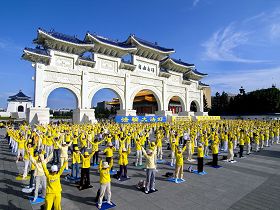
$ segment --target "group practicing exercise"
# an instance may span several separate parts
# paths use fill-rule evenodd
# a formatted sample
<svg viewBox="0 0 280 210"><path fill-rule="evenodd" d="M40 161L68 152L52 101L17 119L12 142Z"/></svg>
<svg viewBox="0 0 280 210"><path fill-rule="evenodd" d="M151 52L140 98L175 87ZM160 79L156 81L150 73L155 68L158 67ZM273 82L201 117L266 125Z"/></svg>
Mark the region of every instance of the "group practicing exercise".
<svg viewBox="0 0 280 210"><path fill-rule="evenodd" d="M61 175L66 180L77 184L77 188L73 189L78 191L93 187L97 190L97 208L102 208L105 196L107 204L112 205L111 196L111 178L113 177L120 182L130 179L134 179L140 190L147 194L157 191L156 186L156 177L160 175L160 164L168 165L170 172L166 174L166 180L177 184L185 181L184 171L194 172L199 175L207 174L204 165L215 168L220 168L219 160L229 164L238 162L238 158L242 158L254 152L258 152L264 148L279 143L280 121L248 120L219 120L217 121L183 121L179 122L120 124L112 122L101 122L94 124L76 124L62 123L30 126L23 124L16 129L12 124L6 125L8 142L12 153L16 155L16 162L23 161L24 165L23 169L20 173L23 180L29 179L29 184L23 191L33 195L32 202L36 202L39 197L45 200L45 209L49 210L53 208L57 210L61 209L62 190L61 183ZM146 171L146 179L142 182L128 172L133 166ZM90 176L92 171L100 176L99 186L91 186ZM184 170L184 166L189 166L188 170Z"/></svg>

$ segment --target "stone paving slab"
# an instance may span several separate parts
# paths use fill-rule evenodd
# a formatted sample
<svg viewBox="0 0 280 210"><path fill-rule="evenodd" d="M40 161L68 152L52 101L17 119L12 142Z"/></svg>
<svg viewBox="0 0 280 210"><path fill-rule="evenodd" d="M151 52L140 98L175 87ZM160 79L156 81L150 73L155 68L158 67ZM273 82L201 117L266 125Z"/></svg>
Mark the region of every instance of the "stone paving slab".
<svg viewBox="0 0 280 210"><path fill-rule="evenodd" d="M239 162L232 164L220 161L219 163L224 168L216 169L206 166L204 169L208 174L204 176L199 176L185 171L190 164L196 169L196 162L184 164L184 177L187 181L180 184L169 182L162 176L167 172L174 172L171 167L163 164L158 164L159 171L156 175L156 188L160 191L147 195L136 189L136 185L140 179L145 179L145 171L130 164L128 168L128 175L132 178L124 182L120 182L112 177L112 201L117 205L114 209L126 210L165 209L184 210L182 209L203 210L224 210L249 209L274 210L279 209L280 203L280 145L274 145L258 153L252 154L243 159L235 158ZM0 175L1 179L0 186L0 209L40 209L40 205L30 205L26 197L21 191L23 183L19 181L15 181L15 177L21 169L20 163L18 169L14 161L14 157L9 151L5 141L1 140L0 155L0 160L1 168ZM91 183L94 187L90 189L79 191L75 185L62 180L63 193L62 194L62 208L68 210L75 210L96 209L94 201L99 184L99 176L96 169L91 169ZM171 151L164 150L164 158L168 160L168 156ZM134 162L135 156L131 153L129 163ZM117 167L117 162L115 159L115 164ZM212 160L205 160L207 162Z"/></svg>

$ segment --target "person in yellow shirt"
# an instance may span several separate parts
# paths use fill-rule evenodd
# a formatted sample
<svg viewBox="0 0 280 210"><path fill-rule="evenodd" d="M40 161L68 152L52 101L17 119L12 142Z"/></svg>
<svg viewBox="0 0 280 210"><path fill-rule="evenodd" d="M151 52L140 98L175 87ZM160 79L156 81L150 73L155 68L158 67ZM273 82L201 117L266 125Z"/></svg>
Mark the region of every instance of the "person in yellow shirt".
<svg viewBox="0 0 280 210"><path fill-rule="evenodd" d="M25 147L24 145L26 141L26 140L21 134L19 137L14 139L18 144L18 149L17 158L16 162L18 162L19 158L22 157L23 159L25 151L25 150L24 146Z"/></svg>
<svg viewBox="0 0 280 210"><path fill-rule="evenodd" d="M243 154L245 139L244 141L245 135L244 134L244 130L241 130L241 134L239 142L239 149L240 147L239 156L240 158L244 157Z"/></svg>
<svg viewBox="0 0 280 210"><path fill-rule="evenodd" d="M74 179L78 179L79 169L79 165L81 162L81 156L78 146L74 147L74 152L72 154L72 162L71 177L76 178ZM74 171L76 172L74 177Z"/></svg>
<svg viewBox="0 0 280 210"><path fill-rule="evenodd" d="M141 143L139 139L136 139L135 141L136 155L136 159L135 166L142 166L142 152Z"/></svg>
<svg viewBox="0 0 280 210"><path fill-rule="evenodd" d="M198 145L197 152L197 160L198 164L197 167L198 173L204 172L203 171L203 165L204 155L204 151L203 144L199 143Z"/></svg>
<svg viewBox="0 0 280 210"><path fill-rule="evenodd" d="M93 187L90 184L90 177L89 173L90 167L91 158L92 158L95 152L95 150L92 150L92 154L91 152L90 156L88 152L86 152L83 154L85 155L81 154L82 165L81 174L80 184L79 189L81 190L83 189Z"/></svg>
<svg viewBox="0 0 280 210"><path fill-rule="evenodd" d="M231 136L228 142L228 152L227 161L230 162L237 162L235 161L234 160L234 148L233 150L234 146L234 143L232 138Z"/></svg>
<svg viewBox="0 0 280 210"><path fill-rule="evenodd" d="M212 148L212 155L213 159L212 164L213 167L217 167L218 165L218 158L219 146L219 142L217 138L215 138L217 139L213 141L211 146Z"/></svg>
<svg viewBox="0 0 280 210"><path fill-rule="evenodd" d="M121 148L120 147L119 154L119 161L118 161L120 168L120 176L118 180L120 181L123 178L128 179L126 178L130 178L127 175L127 169L128 161L128 157L129 153L125 147Z"/></svg>
<svg viewBox="0 0 280 210"><path fill-rule="evenodd" d="M111 162L113 163L113 154L116 150L112 143L110 141L108 144L108 147L104 149L103 153L106 154L106 162L111 163ZM111 169L113 170L113 165L112 165Z"/></svg>
<svg viewBox="0 0 280 210"><path fill-rule="evenodd" d="M50 156L45 159L43 154L38 155L38 157L33 157L30 153L30 160L33 165L34 163L35 169L34 173L35 179L35 187L33 203L34 202L36 201L38 197L39 188L41 185L42 189L42 197L45 198L46 190L46 177L44 173L42 161L43 162L46 164L52 159L53 155L53 153L51 153Z"/></svg>
<svg viewBox="0 0 280 210"><path fill-rule="evenodd" d="M107 202L110 205L112 205L111 200L111 182L110 171L113 165L113 163L108 164L108 162L102 162L102 160L101 160L99 165L100 177L100 194L98 200L98 209L101 209L102 205L103 198L106 192Z"/></svg>
<svg viewBox="0 0 280 210"><path fill-rule="evenodd" d="M163 153L162 148L162 136L159 132L157 135L156 143L157 147L157 158L160 160L162 160Z"/></svg>
<svg viewBox="0 0 280 210"><path fill-rule="evenodd" d="M68 161L69 160L65 161L62 167L61 167L59 171L57 165L53 165L51 168L51 172L49 172L45 163L42 163L43 168L45 175L47 179L46 195L45 202L45 210L51 210L53 205L55 210L61 210L61 195L62 189L60 181L60 177L64 170Z"/></svg>
<svg viewBox="0 0 280 210"><path fill-rule="evenodd" d="M60 149L58 145L60 145L62 141L62 138L55 137L54 140L53 149L54 147L53 154L53 159L52 164L57 164L55 165L59 164L59 153ZM58 143L55 143L56 142Z"/></svg>
<svg viewBox="0 0 280 210"><path fill-rule="evenodd" d="M100 141L98 141L98 138L95 138L93 143L91 140L90 142L92 145L92 147L95 151L93 158L93 164L97 165L99 164L98 160L99 152L99 145L104 142L104 139Z"/></svg>
<svg viewBox="0 0 280 210"><path fill-rule="evenodd" d="M32 154L34 153L34 150L31 139L30 141L26 141L25 146L24 161L24 168L23 179L26 179L28 172L29 163L30 163L29 153Z"/></svg>
<svg viewBox="0 0 280 210"><path fill-rule="evenodd" d="M186 145L182 148L180 148L176 147L175 152L176 161L175 168L175 182L178 183L178 179L179 177L182 181L183 179L183 166L184 164L183 153L186 149L187 147Z"/></svg>
<svg viewBox="0 0 280 210"><path fill-rule="evenodd" d="M63 162L67 162L66 165L66 170L68 170L68 150L72 143L72 142L71 140L68 144L65 142L63 142L62 145L59 145L57 141L55 143L57 146L58 147L60 148L60 158L61 166L65 163Z"/></svg>
<svg viewBox="0 0 280 210"><path fill-rule="evenodd" d="M150 150L150 149L146 152L144 148L142 146L142 150L143 154L146 159L146 184L145 193L147 194L151 191L155 191L155 182L156 168L155 161L156 149L154 151Z"/></svg>

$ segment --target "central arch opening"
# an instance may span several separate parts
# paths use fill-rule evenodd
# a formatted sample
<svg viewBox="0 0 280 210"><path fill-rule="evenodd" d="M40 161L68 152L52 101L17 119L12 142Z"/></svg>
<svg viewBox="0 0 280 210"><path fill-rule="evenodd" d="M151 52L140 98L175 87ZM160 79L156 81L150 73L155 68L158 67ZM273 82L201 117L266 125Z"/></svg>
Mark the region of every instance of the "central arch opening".
<svg viewBox="0 0 280 210"><path fill-rule="evenodd" d="M133 103L133 109L136 110L136 114L139 115L155 114L156 111L158 111L158 104L153 92L145 89L138 92L134 98Z"/></svg>
<svg viewBox="0 0 280 210"><path fill-rule="evenodd" d="M172 111L172 114L179 114L177 113L182 112L183 109L182 104L179 97L178 96L174 96L169 100L168 109L170 111Z"/></svg>
<svg viewBox="0 0 280 210"><path fill-rule="evenodd" d="M95 109L95 117L98 119L111 119L115 117L118 111L122 105L122 102L120 96L113 90L109 88L103 88L99 90L93 95L93 97L91 103L91 107Z"/></svg>
<svg viewBox="0 0 280 210"><path fill-rule="evenodd" d="M66 88L57 88L51 92L48 97L47 102L47 107L50 108L50 120L51 122L62 121L71 122L73 117L73 110L77 108L78 106L78 101L76 95L70 90Z"/></svg>

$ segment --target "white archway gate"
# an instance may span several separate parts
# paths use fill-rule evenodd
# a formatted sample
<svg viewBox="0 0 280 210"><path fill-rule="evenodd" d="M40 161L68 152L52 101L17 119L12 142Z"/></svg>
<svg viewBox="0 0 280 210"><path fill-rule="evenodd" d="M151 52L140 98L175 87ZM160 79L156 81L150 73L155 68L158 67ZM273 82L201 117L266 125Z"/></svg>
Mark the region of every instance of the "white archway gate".
<svg viewBox="0 0 280 210"><path fill-rule="evenodd" d="M120 100L120 109L117 115L128 116L136 116L136 110L133 110L133 100L137 93L142 90L150 90L154 95L158 104L158 111L156 115L163 116L172 115L171 111L168 111L168 105L169 101L172 96L178 96L182 104L182 112L178 115L194 115L190 111L190 103L195 100L199 109L196 115L206 115L203 111L203 88L199 80L203 78L206 74L199 73L193 64L190 64L168 57L174 50L161 47L156 44L145 41L132 35L124 42L113 41L100 36L90 34L86 34L85 39L81 40L74 37L52 31L48 32L38 28L38 35L34 42L39 46L34 49L26 48L22 57L26 60L31 61L35 69L34 100L34 107L28 110L28 119L29 123L49 123L49 108L47 108L47 99L49 94L54 90L58 88L65 88L73 92L77 99L77 108L73 113L73 123L80 123L95 122L95 116L94 109L91 108L91 102L94 95L98 90L105 88L113 90L118 96ZM126 55L131 55L131 60L128 62L123 61L122 57ZM84 53L89 53L91 57L83 57Z"/></svg>

